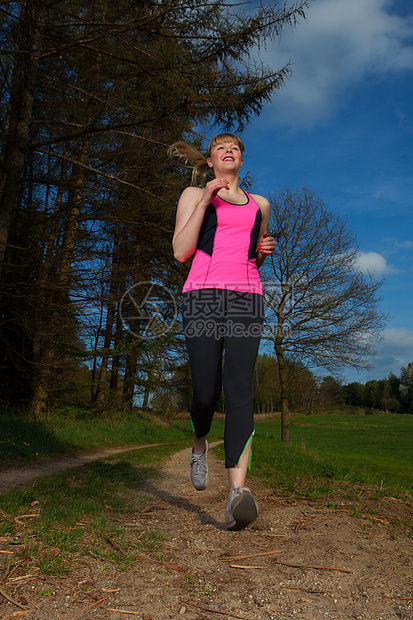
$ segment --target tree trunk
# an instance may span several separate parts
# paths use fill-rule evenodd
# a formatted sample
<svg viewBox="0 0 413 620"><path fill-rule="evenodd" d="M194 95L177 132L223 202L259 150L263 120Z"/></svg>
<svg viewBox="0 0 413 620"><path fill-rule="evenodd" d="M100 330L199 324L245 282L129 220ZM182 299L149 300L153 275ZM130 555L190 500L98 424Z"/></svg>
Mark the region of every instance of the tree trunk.
<svg viewBox="0 0 413 620"><path fill-rule="evenodd" d="M109 389L110 391L110 398L112 399L116 397L116 394L118 385L120 362L120 357L116 352L112 358L112 364L111 368ZM114 347L115 349L120 340L121 330L122 332L122 325L119 316L116 321L116 325L114 337Z"/></svg>
<svg viewBox="0 0 413 620"><path fill-rule="evenodd" d="M34 93L38 81L39 69L39 60L46 16L50 3L43 0L26 0L21 9L19 40L16 46L18 59L13 72L9 113L8 132L5 145L0 159L2 166L0 182L0 275L5 258L8 235L17 198L24 164L30 129L33 117Z"/></svg>
<svg viewBox="0 0 413 620"><path fill-rule="evenodd" d="M152 361L150 366L147 372L147 378L145 386L142 408L144 410L148 409L149 403L150 395L156 385L155 373L154 373L157 363L159 355L159 343L157 343L154 348Z"/></svg>
<svg viewBox="0 0 413 620"><path fill-rule="evenodd" d="M41 351L32 379L30 405L30 414L33 419L38 419L39 415L47 406L49 392L48 390L49 378L53 362L53 349L50 339Z"/></svg>
<svg viewBox="0 0 413 620"><path fill-rule="evenodd" d="M32 415L36 416L46 407L48 395L47 385L53 368L57 346L64 335L66 327L66 313L70 300L70 287L72 272L72 263L75 244L79 224L83 192L85 171L81 168L74 172L74 188L69 197L68 214L66 219L57 280L57 290L53 300L53 305L48 322L44 327L44 336L46 343L40 353L36 371L32 381L30 405ZM89 145L87 140L82 147L81 161L87 161Z"/></svg>
<svg viewBox="0 0 413 620"><path fill-rule="evenodd" d="M118 250L119 252L119 234L116 228L114 235L111 272L110 281L110 287L107 308L106 321L104 333L104 340L102 358L99 379L97 398L99 404L103 404L108 394L109 375L108 371L108 367L110 355L110 348L113 337L113 330L119 285L118 273L119 261Z"/></svg>
<svg viewBox="0 0 413 620"><path fill-rule="evenodd" d="M99 379L98 360L99 341L102 332L103 320L104 307L103 302L103 292L104 286L102 281L101 286L100 305L99 320L96 326L96 330L94 334L93 357L93 361L91 375L90 393L91 403L95 402L97 398L97 388Z"/></svg>
<svg viewBox="0 0 413 620"><path fill-rule="evenodd" d="M53 261L57 252L58 240L60 232L60 224L62 216L63 188L63 183L66 173L66 165L64 162L60 174L60 183L55 201L53 217L46 240L44 244L43 259L39 272L34 293L36 298L36 306L34 314L36 331L33 335L33 361L36 366L40 361L41 353L45 343L45 336L47 333L47 323L50 318L50 311L52 308L54 290L50 288L50 284L53 280Z"/></svg>
<svg viewBox="0 0 413 620"><path fill-rule="evenodd" d="M287 381L287 377L284 354L280 343L276 341L275 348L278 364L278 368L280 384L281 408L281 440L285 443L289 444L289 413L288 400Z"/></svg>
<svg viewBox="0 0 413 620"><path fill-rule="evenodd" d="M134 350L130 350L127 356L124 376L123 389L122 400L123 406L127 409L132 409L133 405L134 394L136 379L136 375L138 356L137 352Z"/></svg>
<svg viewBox="0 0 413 620"><path fill-rule="evenodd" d="M120 354L117 352L121 343L122 337L123 326L118 307L117 309L116 322L113 347L115 352L112 358L112 363L110 379L110 384L109 388L111 393L111 399L115 398L118 385L119 374L120 364ZM121 282L119 289L119 300L122 296L124 291L124 282Z"/></svg>

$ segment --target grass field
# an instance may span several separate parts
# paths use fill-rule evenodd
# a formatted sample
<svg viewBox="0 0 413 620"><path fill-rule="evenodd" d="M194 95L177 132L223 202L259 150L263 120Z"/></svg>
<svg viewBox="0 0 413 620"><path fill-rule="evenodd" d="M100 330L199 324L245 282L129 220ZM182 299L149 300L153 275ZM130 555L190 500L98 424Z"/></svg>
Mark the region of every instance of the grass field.
<svg viewBox="0 0 413 620"><path fill-rule="evenodd" d="M290 430L290 445L286 446L279 441L280 433L280 425L273 422L257 424L254 458L255 469L260 476L270 475L272 483L284 485L287 490L311 478L327 482L331 480L385 487L394 491L413 491L413 416L401 415L315 415L293 418Z"/></svg>
<svg viewBox="0 0 413 620"><path fill-rule="evenodd" d="M257 422L253 448L252 472L280 491L295 492L313 496L322 492L328 494L330 481L339 481L385 488L397 492L413 492L413 415L323 415L290 416L290 445L280 442L280 421ZM90 416L81 411L71 411L70 415L57 412L53 417L45 418L40 425L21 418L2 416L1 421L0 452L0 464L4 466L34 461L69 452L127 445L191 440L192 432L189 420L170 423L137 412L116 414L102 418ZM214 420L210 438L223 439L224 422Z"/></svg>
<svg viewBox="0 0 413 620"><path fill-rule="evenodd" d="M325 415L291 416L290 425L290 445L280 442L281 430L279 421L258 422L255 426L256 430L253 447L252 472L280 491L294 492L311 497L333 493L330 481L341 481L387 488L391 492L413 492L413 416L405 415ZM222 438L224 422L214 421L211 434Z"/></svg>

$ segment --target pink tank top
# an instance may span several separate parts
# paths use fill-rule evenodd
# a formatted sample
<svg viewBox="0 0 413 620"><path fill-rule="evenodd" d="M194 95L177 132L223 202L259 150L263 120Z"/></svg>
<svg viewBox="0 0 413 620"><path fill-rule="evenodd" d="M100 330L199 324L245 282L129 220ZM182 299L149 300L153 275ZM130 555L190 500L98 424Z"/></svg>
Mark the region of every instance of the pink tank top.
<svg viewBox="0 0 413 620"><path fill-rule="evenodd" d="M183 288L183 292L208 288L222 289L250 293L262 294L261 282L256 262L257 256L256 251L262 216L259 206L252 197L246 194L248 202L242 205L230 203L217 196L210 204L206 211L199 235L197 247L188 277Z"/></svg>

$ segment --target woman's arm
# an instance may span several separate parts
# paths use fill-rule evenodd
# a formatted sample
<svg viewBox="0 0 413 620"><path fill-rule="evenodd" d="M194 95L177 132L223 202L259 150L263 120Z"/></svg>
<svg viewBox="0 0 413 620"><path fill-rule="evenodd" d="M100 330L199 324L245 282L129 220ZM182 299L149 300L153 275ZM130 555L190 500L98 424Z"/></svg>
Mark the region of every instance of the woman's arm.
<svg viewBox="0 0 413 620"><path fill-rule="evenodd" d="M272 254L275 249L275 239L268 236L266 230L268 225L270 213L270 203L266 198L257 195L253 195L254 200L255 200L260 208L262 215L262 219L259 236L257 262L257 268L261 267L266 257Z"/></svg>
<svg viewBox="0 0 413 620"><path fill-rule="evenodd" d="M175 258L182 263L186 261L194 252L196 248L201 227L207 207L215 197L220 189L229 187L226 180L221 178L216 178L209 182L204 189L193 187L189 187L184 190L178 203L175 228L172 244Z"/></svg>

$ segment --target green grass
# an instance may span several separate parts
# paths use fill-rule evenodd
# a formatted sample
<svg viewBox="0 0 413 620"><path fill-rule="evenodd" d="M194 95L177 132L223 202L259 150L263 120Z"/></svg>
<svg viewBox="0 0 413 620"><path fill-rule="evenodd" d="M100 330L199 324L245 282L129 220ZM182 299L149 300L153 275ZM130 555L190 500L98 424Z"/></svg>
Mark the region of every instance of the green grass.
<svg viewBox="0 0 413 620"><path fill-rule="evenodd" d="M84 410L72 409L56 411L35 423L24 418L0 413L0 466L4 467L21 463L28 463L62 454L87 450L129 445L179 441L187 437L192 438L191 429L183 430L154 416L144 415L137 412L115 412L104 417L98 417Z"/></svg>
<svg viewBox="0 0 413 620"><path fill-rule="evenodd" d="M364 484L387 489L391 492L413 492L413 415L326 415L290 416L290 445L281 442L281 429L279 420L255 423L256 431L253 444L252 472L280 492L290 493L294 492L313 497L335 493L332 482L341 481L356 484ZM224 422L214 420L210 437L223 438ZM181 422L182 427L189 427L189 422ZM222 455L224 450L218 449L217 454Z"/></svg>
<svg viewBox="0 0 413 620"><path fill-rule="evenodd" d="M274 483L283 483L283 478L292 481L311 477L327 483L332 480L383 487L400 492L413 492L413 416L401 415L383 415L367 416L345 415L315 415L292 418L290 429L290 446L280 443L280 423L264 422L256 425L256 437L254 445L254 471L259 475L272 478Z"/></svg>
<svg viewBox="0 0 413 620"><path fill-rule="evenodd" d="M56 454L124 445L160 443L160 445L126 452L93 462L84 467L71 470L64 474L48 476L24 487L18 487L0 495L0 536L11 538L8 549L13 551L10 561L13 565L24 563L28 570L33 566L45 575L58 575L70 572L74 564L87 554L94 557L104 566L111 565L122 571L136 561L136 549L158 555L162 545L162 533L150 530L138 533L132 528L124 528L119 524L125 519L132 520L135 513L154 500L142 491L143 482L156 476L163 458L190 445L192 433L175 427L163 421L136 414L124 414L103 418L93 418L79 411L76 416L59 414L36 425L20 418L4 417L0 419L2 426L1 461L2 465L30 462Z"/></svg>
<svg viewBox="0 0 413 620"><path fill-rule="evenodd" d="M33 566L46 575L56 575L68 573L77 562L82 562L86 555L92 556L102 564L103 569L109 565L123 571L136 561L137 551L162 559L162 546L166 536L154 529L139 530L130 523L138 512L154 501L153 497L142 491L144 482L156 477L163 459L178 450L189 446L187 440L122 453L120 457L115 455L63 473L38 480L31 485L15 488L0 495L1 535L7 537L6 550L14 552L9 556L11 565L25 564L28 571ZM172 560L169 554L167 560Z"/></svg>

